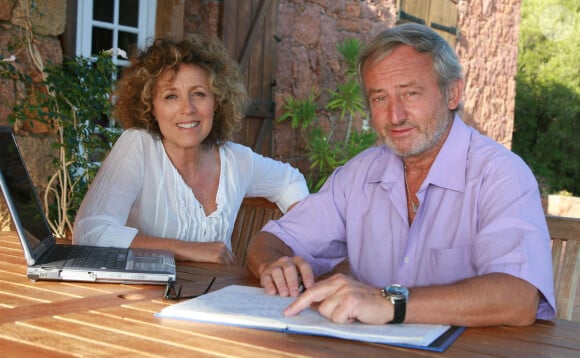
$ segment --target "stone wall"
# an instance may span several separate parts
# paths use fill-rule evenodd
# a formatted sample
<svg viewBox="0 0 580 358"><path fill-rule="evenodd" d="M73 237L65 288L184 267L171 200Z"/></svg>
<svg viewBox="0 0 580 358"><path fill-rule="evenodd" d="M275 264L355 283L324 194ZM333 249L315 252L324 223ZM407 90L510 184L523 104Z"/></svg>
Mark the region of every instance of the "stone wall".
<svg viewBox="0 0 580 358"><path fill-rule="evenodd" d="M13 56L12 64L18 71L28 74L35 83L43 80L43 74L32 58L25 45L26 32L34 32L34 46L43 63L49 62L58 64L62 63L63 57L61 45L58 36L64 32L66 21L66 0L56 0L34 1L35 6L31 6L31 0L0 0L0 54L5 60ZM3 80L0 86L0 124L7 124L7 116L11 113L10 109L22 88L22 84L15 81ZM17 123L15 128L18 134L26 135L31 134L50 134L52 130L41 123L37 123L33 126L27 123Z"/></svg>
<svg viewBox="0 0 580 358"><path fill-rule="evenodd" d="M464 69L466 79L464 120L473 125L504 146L511 148L514 119L517 63L521 0L462 0L458 2L460 35L456 48Z"/></svg>
<svg viewBox="0 0 580 358"><path fill-rule="evenodd" d="M559 195L548 195L548 204L547 213L551 215L571 217L580 218L580 197L567 196Z"/></svg>
<svg viewBox="0 0 580 358"><path fill-rule="evenodd" d="M185 0L184 7L184 33L193 32L198 32L203 34L206 36L218 36L220 23L220 4L221 0Z"/></svg>
<svg viewBox="0 0 580 358"><path fill-rule="evenodd" d="M35 1L35 8L31 11L31 0L0 0L0 55L6 59L14 56L16 61L10 62L20 71L26 73L35 81L42 81L42 74L32 62L24 46L22 40L27 30L34 30L36 39L35 44L40 56L45 62L62 63L63 55L58 35L63 33L66 20L66 0L53 0ZM28 122L20 122L14 126L18 141L33 181L41 195L47 183L47 178L55 171L48 156L52 154L51 144L54 140L51 128L37 121L32 127ZM22 89L23 84L9 80L1 80L0 85L0 125L8 125L7 117L11 112L11 108L19 93ZM3 199L0 202L0 230L8 230L11 224ZM27 19L32 19L32 27Z"/></svg>

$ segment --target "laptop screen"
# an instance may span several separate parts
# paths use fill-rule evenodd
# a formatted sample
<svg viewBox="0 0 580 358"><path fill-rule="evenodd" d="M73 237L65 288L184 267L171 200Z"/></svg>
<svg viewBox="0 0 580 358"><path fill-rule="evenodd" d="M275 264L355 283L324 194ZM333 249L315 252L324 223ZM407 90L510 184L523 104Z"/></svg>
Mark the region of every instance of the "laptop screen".
<svg viewBox="0 0 580 358"><path fill-rule="evenodd" d="M36 247L43 240L48 238L52 239L52 235L48 225L33 185L21 156L10 127L4 126L0 126L0 171L4 182L1 189L9 191L4 195L11 203L7 203L11 212L17 230L23 230L23 234L27 239L29 252L34 253Z"/></svg>

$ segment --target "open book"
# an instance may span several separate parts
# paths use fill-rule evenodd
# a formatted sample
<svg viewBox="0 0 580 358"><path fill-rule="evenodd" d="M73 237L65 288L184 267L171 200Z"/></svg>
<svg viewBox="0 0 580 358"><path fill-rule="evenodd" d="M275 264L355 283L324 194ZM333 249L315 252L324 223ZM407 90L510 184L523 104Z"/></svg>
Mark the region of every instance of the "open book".
<svg viewBox="0 0 580 358"><path fill-rule="evenodd" d="M158 317L190 320L268 330L272 330L300 334L327 336L360 341L396 345L400 345L437 351L443 351L461 333L462 328L452 327L444 325L410 324L397 324L375 325L365 324L357 322L349 324L339 324L333 323L314 310L309 309L305 310L295 317L283 317L283 310L295 299L284 297L267 295L262 288L232 285L199 297L168 306L155 315Z"/></svg>

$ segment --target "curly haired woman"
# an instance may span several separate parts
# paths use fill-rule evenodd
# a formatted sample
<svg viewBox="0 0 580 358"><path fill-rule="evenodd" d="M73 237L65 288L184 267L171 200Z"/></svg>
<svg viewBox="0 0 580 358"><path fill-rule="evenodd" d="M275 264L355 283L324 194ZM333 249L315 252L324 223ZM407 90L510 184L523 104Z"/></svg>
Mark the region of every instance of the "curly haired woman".
<svg viewBox="0 0 580 358"><path fill-rule="evenodd" d="M151 45L134 56L117 85L114 117L125 129L101 167L83 201L75 221L73 240L75 244L140 248L160 248L173 251L177 260L233 264L235 259L231 249L231 236L237 213L244 197L265 197L278 204L283 213L309 193L303 175L290 165L254 153L250 148L230 142L243 119L248 97L242 82L238 67L219 40L192 35L181 41L165 38L156 39Z"/></svg>

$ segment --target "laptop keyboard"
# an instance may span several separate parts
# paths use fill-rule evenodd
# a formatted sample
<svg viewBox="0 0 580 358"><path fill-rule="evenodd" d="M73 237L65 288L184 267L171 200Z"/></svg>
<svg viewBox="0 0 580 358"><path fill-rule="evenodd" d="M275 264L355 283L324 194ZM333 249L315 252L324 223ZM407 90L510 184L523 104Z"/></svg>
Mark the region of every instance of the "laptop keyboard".
<svg viewBox="0 0 580 358"><path fill-rule="evenodd" d="M119 269L124 269L126 265L129 249L123 248L105 248L93 247L75 246L69 257L64 267L86 268Z"/></svg>

